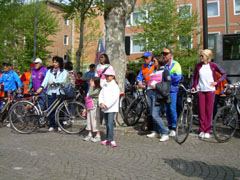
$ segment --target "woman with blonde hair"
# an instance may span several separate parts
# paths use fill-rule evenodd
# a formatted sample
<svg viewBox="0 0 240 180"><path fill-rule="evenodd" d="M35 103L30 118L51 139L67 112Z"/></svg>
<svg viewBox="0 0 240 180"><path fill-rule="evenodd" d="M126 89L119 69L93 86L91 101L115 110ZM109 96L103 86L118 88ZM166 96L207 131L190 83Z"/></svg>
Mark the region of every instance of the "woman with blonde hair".
<svg viewBox="0 0 240 180"><path fill-rule="evenodd" d="M211 62L212 56L212 51L208 49L206 49L201 51L200 56L200 60L201 62L196 65L192 78L192 89L195 90L199 90L198 94L199 116L199 130L200 132L199 137L202 138L210 138L211 124L211 122L213 111L214 100L216 87L218 83L219 83L226 77L226 73L225 72L220 66L215 63ZM216 79L216 72L220 73L222 75L220 79Z"/></svg>

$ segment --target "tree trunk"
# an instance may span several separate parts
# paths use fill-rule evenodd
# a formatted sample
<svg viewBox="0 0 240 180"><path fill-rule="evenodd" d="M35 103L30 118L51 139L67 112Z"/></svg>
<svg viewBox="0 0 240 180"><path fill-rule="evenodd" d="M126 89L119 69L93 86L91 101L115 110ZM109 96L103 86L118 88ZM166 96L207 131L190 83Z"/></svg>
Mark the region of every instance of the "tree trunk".
<svg viewBox="0 0 240 180"><path fill-rule="evenodd" d="M128 17L132 11L136 2L136 0L105 0L105 8L106 8L104 13L105 29L105 51L108 56L109 56L110 62L114 69L116 73L116 78L118 82L120 89L121 93L125 92L124 91L124 86L126 70L126 63L125 42L125 30L126 22Z"/></svg>
<svg viewBox="0 0 240 180"><path fill-rule="evenodd" d="M82 55L83 44L84 38L84 29L85 13L84 15L85 11L84 13L85 7L85 0L84 0L82 4L82 8L80 20L80 38L79 45L78 49L76 53L76 72L79 72L80 70L80 62Z"/></svg>
<svg viewBox="0 0 240 180"><path fill-rule="evenodd" d="M121 93L124 93L125 76L126 72L126 64L125 41L125 30L126 22L129 16L133 9L136 2L136 0L106 0L104 1L105 5L104 17L105 25L105 51L108 56L109 56L110 62L114 69L116 73L116 77ZM117 114L116 118L119 120L115 122L119 125L123 125L123 120L121 116Z"/></svg>

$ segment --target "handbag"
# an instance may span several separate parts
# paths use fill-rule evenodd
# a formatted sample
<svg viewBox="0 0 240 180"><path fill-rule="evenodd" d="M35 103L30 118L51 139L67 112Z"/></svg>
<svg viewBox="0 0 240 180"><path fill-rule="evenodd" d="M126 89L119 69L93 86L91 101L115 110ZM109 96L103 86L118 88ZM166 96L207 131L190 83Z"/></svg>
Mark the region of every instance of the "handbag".
<svg viewBox="0 0 240 180"><path fill-rule="evenodd" d="M88 110L96 108L95 107L93 100L90 96L86 96L85 99L85 103L87 111Z"/></svg>

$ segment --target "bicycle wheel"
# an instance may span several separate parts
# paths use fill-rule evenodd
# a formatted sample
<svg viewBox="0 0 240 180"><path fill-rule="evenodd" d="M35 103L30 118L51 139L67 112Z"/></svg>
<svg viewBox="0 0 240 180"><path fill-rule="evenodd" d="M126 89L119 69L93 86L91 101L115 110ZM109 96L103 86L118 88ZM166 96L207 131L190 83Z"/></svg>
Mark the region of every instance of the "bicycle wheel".
<svg viewBox="0 0 240 180"><path fill-rule="evenodd" d="M218 110L213 122L213 133L217 141L221 143L226 142L233 136L237 128L238 118L238 114L236 109L234 105L229 105L223 107Z"/></svg>
<svg viewBox="0 0 240 180"><path fill-rule="evenodd" d="M28 101L20 101L12 105L12 106L9 111L9 120L11 124L11 127L17 132L23 134L27 134L31 133L36 130L36 129L38 126L39 112L36 106L32 103Z"/></svg>
<svg viewBox="0 0 240 180"><path fill-rule="evenodd" d="M82 113L85 108L85 107L82 103L74 101L64 101L64 102L60 104L56 111L56 121L59 127L65 132L69 134L76 134L81 132L84 131L87 123L86 117L82 116Z"/></svg>
<svg viewBox="0 0 240 180"><path fill-rule="evenodd" d="M191 129L192 123L192 118L193 118L192 114L192 110L189 105L184 105L183 111L181 113L177 121L176 130L176 142L180 144L184 143L188 137L189 134Z"/></svg>
<svg viewBox="0 0 240 180"><path fill-rule="evenodd" d="M133 96L127 95L127 98L126 96L121 98L120 101L120 113L123 119L125 118L127 109L130 105L131 103L135 98Z"/></svg>
<svg viewBox="0 0 240 180"><path fill-rule="evenodd" d="M141 99L136 99L134 100L133 100L127 109L126 114L124 120L124 121L128 126L132 126L136 124L139 120L141 116L143 111L143 107L142 104Z"/></svg>

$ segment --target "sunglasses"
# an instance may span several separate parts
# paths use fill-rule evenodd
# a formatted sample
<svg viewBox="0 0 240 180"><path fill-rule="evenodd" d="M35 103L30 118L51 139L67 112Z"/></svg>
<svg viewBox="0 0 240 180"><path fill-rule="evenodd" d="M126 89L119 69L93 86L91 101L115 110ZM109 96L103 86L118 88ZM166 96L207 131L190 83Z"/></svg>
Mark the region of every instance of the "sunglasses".
<svg viewBox="0 0 240 180"><path fill-rule="evenodd" d="M165 56L169 54L170 53L164 52L160 53Z"/></svg>
<svg viewBox="0 0 240 180"><path fill-rule="evenodd" d="M153 62L157 62L157 60L153 60L155 59L151 60Z"/></svg>
<svg viewBox="0 0 240 180"><path fill-rule="evenodd" d="M201 58L203 58L203 55L198 56Z"/></svg>

